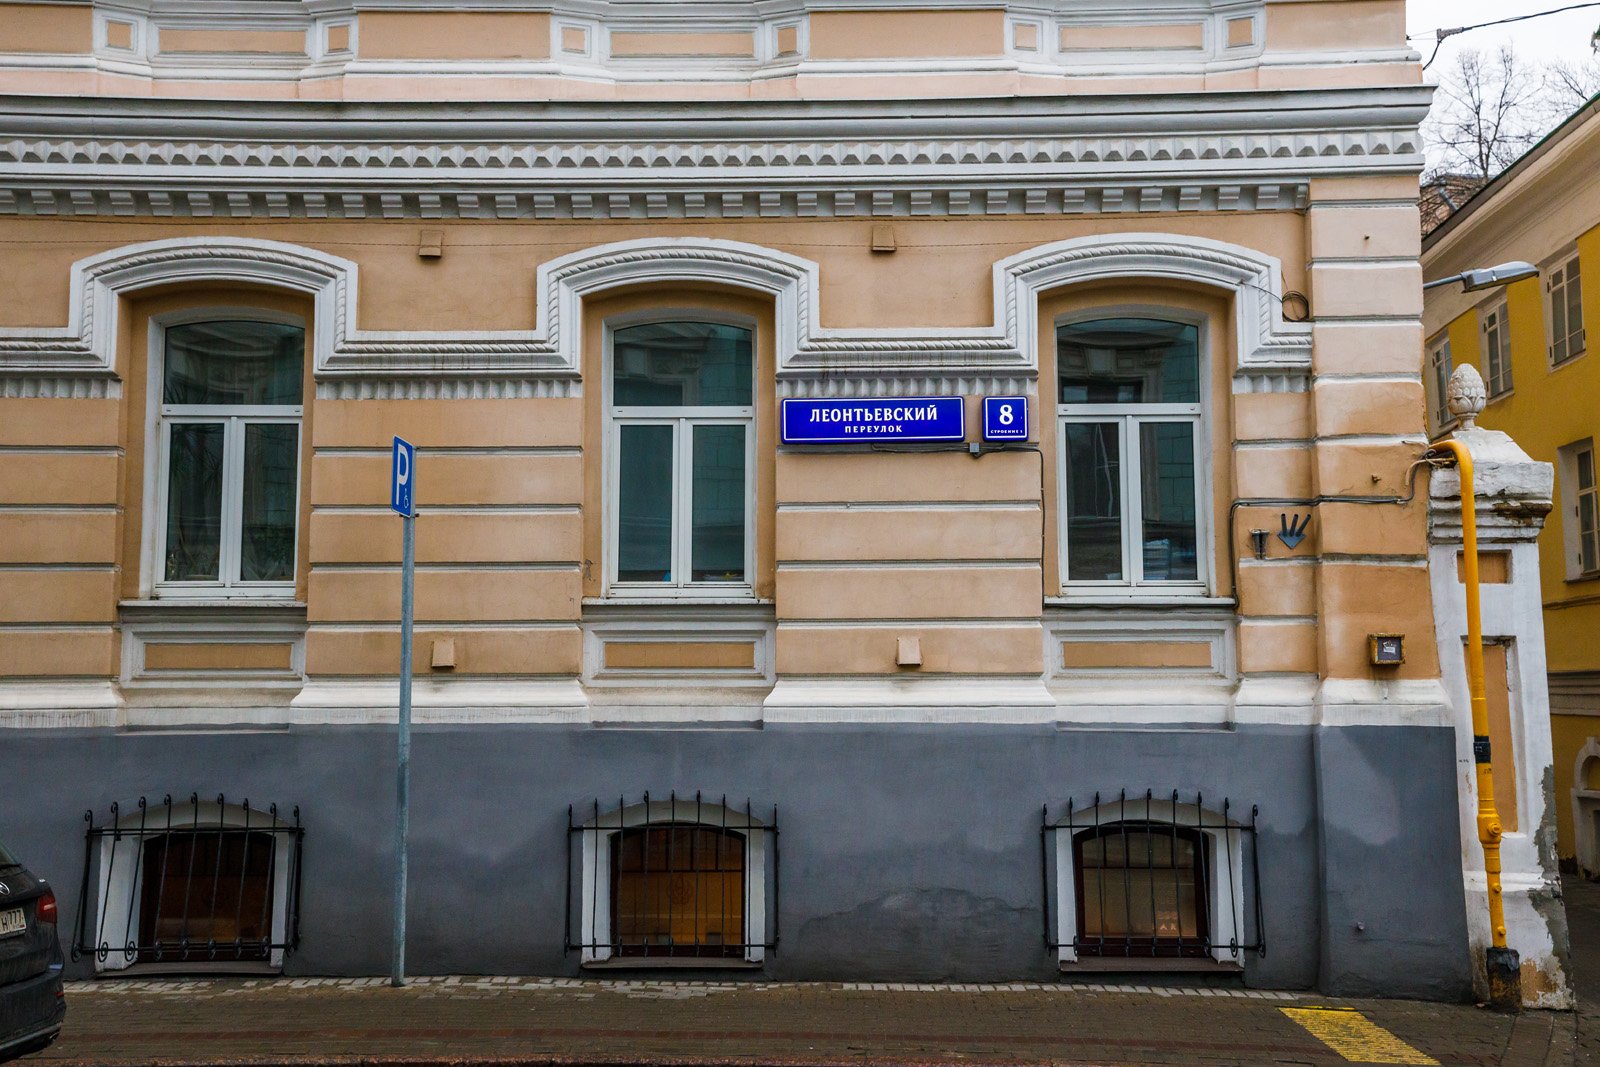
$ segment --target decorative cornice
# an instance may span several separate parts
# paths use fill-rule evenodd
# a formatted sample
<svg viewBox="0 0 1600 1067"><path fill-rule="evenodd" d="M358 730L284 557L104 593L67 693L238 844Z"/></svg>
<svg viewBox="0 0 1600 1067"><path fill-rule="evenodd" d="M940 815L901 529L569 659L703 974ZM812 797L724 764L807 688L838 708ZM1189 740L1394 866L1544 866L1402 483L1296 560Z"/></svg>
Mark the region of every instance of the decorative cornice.
<svg viewBox="0 0 1600 1067"><path fill-rule="evenodd" d="M535 326L529 331L387 332L357 328L358 268L355 262L314 249L259 239L224 237L179 238L130 246L83 259L73 266L68 324L63 327L0 327L0 377L113 380L120 296L150 287L221 282L262 285L310 294L314 302L313 367L321 391L336 395L575 395L581 368L583 298L619 287L659 284L724 284L764 294L773 300L779 380L794 379L796 394L839 386L816 384L838 376L882 379L1032 378L1037 372L1039 292L1053 287L1119 278L1165 279L1208 285L1234 293L1240 376L1304 375L1310 364L1310 327L1282 320L1281 267L1275 258L1237 245L1184 235L1133 233L1082 238L1039 246L997 262L993 269L994 318L992 326L879 329L823 327L818 309L819 269L815 262L759 245L700 238L649 238L599 246L547 261L537 268ZM893 385L863 385L856 395L893 394Z"/></svg>
<svg viewBox="0 0 1600 1067"><path fill-rule="evenodd" d="M268 103L0 97L0 213L218 217L561 219L1108 213L1298 209L1310 178L1327 174L1417 171L1422 163L1416 125L1427 105L1424 90L1376 90L871 102L482 105Z"/></svg>
<svg viewBox="0 0 1600 1067"><path fill-rule="evenodd" d="M1291 211L1307 207L1308 185L1306 181L1145 183L1097 185L1079 183L989 182L924 175L924 180L845 189L758 188L744 181L713 186L714 175L704 175L701 189L662 188L657 191L551 189L547 191L423 192L412 190L373 192L173 190L131 187L94 189L33 184L0 189L0 215L44 216L129 216L214 219L535 220L722 219L1070 215Z"/></svg>

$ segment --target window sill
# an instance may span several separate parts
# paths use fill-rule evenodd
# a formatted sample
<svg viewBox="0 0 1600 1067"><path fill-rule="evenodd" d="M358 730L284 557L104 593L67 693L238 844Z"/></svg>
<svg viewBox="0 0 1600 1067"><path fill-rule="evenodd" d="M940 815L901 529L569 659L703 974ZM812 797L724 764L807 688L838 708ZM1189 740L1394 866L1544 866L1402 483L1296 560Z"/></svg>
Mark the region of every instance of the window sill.
<svg viewBox="0 0 1600 1067"><path fill-rule="evenodd" d="M580 965L584 971L656 969L675 970L760 970L764 965L764 961L758 961L718 958L670 957L652 958L648 957L627 957L629 958L586 961Z"/></svg>
<svg viewBox="0 0 1600 1067"><path fill-rule="evenodd" d="M1043 600L1046 609L1102 608L1182 608L1224 611L1233 611L1237 605L1235 598L1200 595L1166 595L1141 593L1123 595L1087 594L1047 597Z"/></svg>
<svg viewBox="0 0 1600 1067"><path fill-rule="evenodd" d="M702 607L773 607L776 601L752 596L642 596L618 595L601 597L585 597L581 603L585 611L612 607L633 609L656 607L669 608Z"/></svg>
<svg viewBox="0 0 1600 1067"><path fill-rule="evenodd" d="M188 613L219 615L235 612L256 615L279 613L303 618L307 610L306 602L286 597L231 598L211 598L186 597L174 598L123 600L117 605L122 616L143 616L153 618Z"/></svg>
<svg viewBox="0 0 1600 1067"><path fill-rule="evenodd" d="M1600 579L1600 571L1586 572L1565 578L1564 583L1568 585L1575 585L1592 582Z"/></svg>
<svg viewBox="0 0 1600 1067"><path fill-rule="evenodd" d="M1061 961L1058 968L1063 974L1078 973L1187 973L1240 974L1245 969L1241 963L1217 961L1211 958L1172 958L1086 957L1076 961Z"/></svg>

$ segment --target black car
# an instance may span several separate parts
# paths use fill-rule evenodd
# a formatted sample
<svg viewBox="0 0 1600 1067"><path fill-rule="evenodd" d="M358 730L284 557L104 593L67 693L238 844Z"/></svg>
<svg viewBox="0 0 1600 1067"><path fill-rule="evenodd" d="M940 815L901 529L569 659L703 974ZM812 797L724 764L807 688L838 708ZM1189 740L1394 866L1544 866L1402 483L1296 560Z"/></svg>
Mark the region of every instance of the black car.
<svg viewBox="0 0 1600 1067"><path fill-rule="evenodd" d="M57 933L58 908L55 896L46 882L33 876L0 842L0 1062L40 1050L53 1042L60 1032L66 1012L63 985L64 960Z"/></svg>

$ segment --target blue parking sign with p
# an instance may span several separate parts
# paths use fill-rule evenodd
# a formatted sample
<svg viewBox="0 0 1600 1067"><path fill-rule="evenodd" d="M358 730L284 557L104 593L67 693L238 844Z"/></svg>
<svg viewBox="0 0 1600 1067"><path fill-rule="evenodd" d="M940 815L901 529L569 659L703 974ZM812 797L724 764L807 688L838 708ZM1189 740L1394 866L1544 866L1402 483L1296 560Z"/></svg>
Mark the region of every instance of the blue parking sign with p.
<svg viewBox="0 0 1600 1067"><path fill-rule="evenodd" d="M983 397L982 411L983 439L989 441L1027 440L1029 435L1028 401L1026 396Z"/></svg>
<svg viewBox="0 0 1600 1067"><path fill-rule="evenodd" d="M415 446L396 436L393 445L392 481L391 488L391 509L406 518L414 515Z"/></svg>

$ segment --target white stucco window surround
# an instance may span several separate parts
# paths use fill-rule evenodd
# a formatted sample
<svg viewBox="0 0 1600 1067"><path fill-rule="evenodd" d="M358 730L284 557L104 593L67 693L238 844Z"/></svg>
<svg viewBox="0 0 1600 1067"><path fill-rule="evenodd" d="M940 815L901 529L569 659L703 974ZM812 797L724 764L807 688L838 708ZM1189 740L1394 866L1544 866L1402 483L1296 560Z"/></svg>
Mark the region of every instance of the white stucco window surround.
<svg viewBox="0 0 1600 1067"><path fill-rule="evenodd" d="M73 947L74 955L91 954L98 972L121 971L134 966L191 970L278 970L298 939L299 847L303 833L296 810L288 816L274 806L264 811L219 799L169 798L149 803L143 798L126 813L114 804L105 826L90 826L93 895L83 902L79 930L84 942Z"/></svg>
<svg viewBox="0 0 1600 1067"><path fill-rule="evenodd" d="M576 949L584 966L722 968L760 965L777 941L777 841L776 808L761 818L749 804L695 794L671 794L662 801L646 795L640 802L606 808L599 801L569 811L568 915L566 937L569 951Z"/></svg>
<svg viewBox="0 0 1600 1067"><path fill-rule="evenodd" d="M1247 954L1265 947L1264 922L1260 908L1256 812L1222 801L1221 810L1150 794L1106 796L1097 794L1086 808L1070 805L1043 826L1055 855L1045 861L1054 878L1055 936L1059 964L1079 964L1101 959L1139 959L1143 969L1156 970L1207 961L1241 967Z"/></svg>

